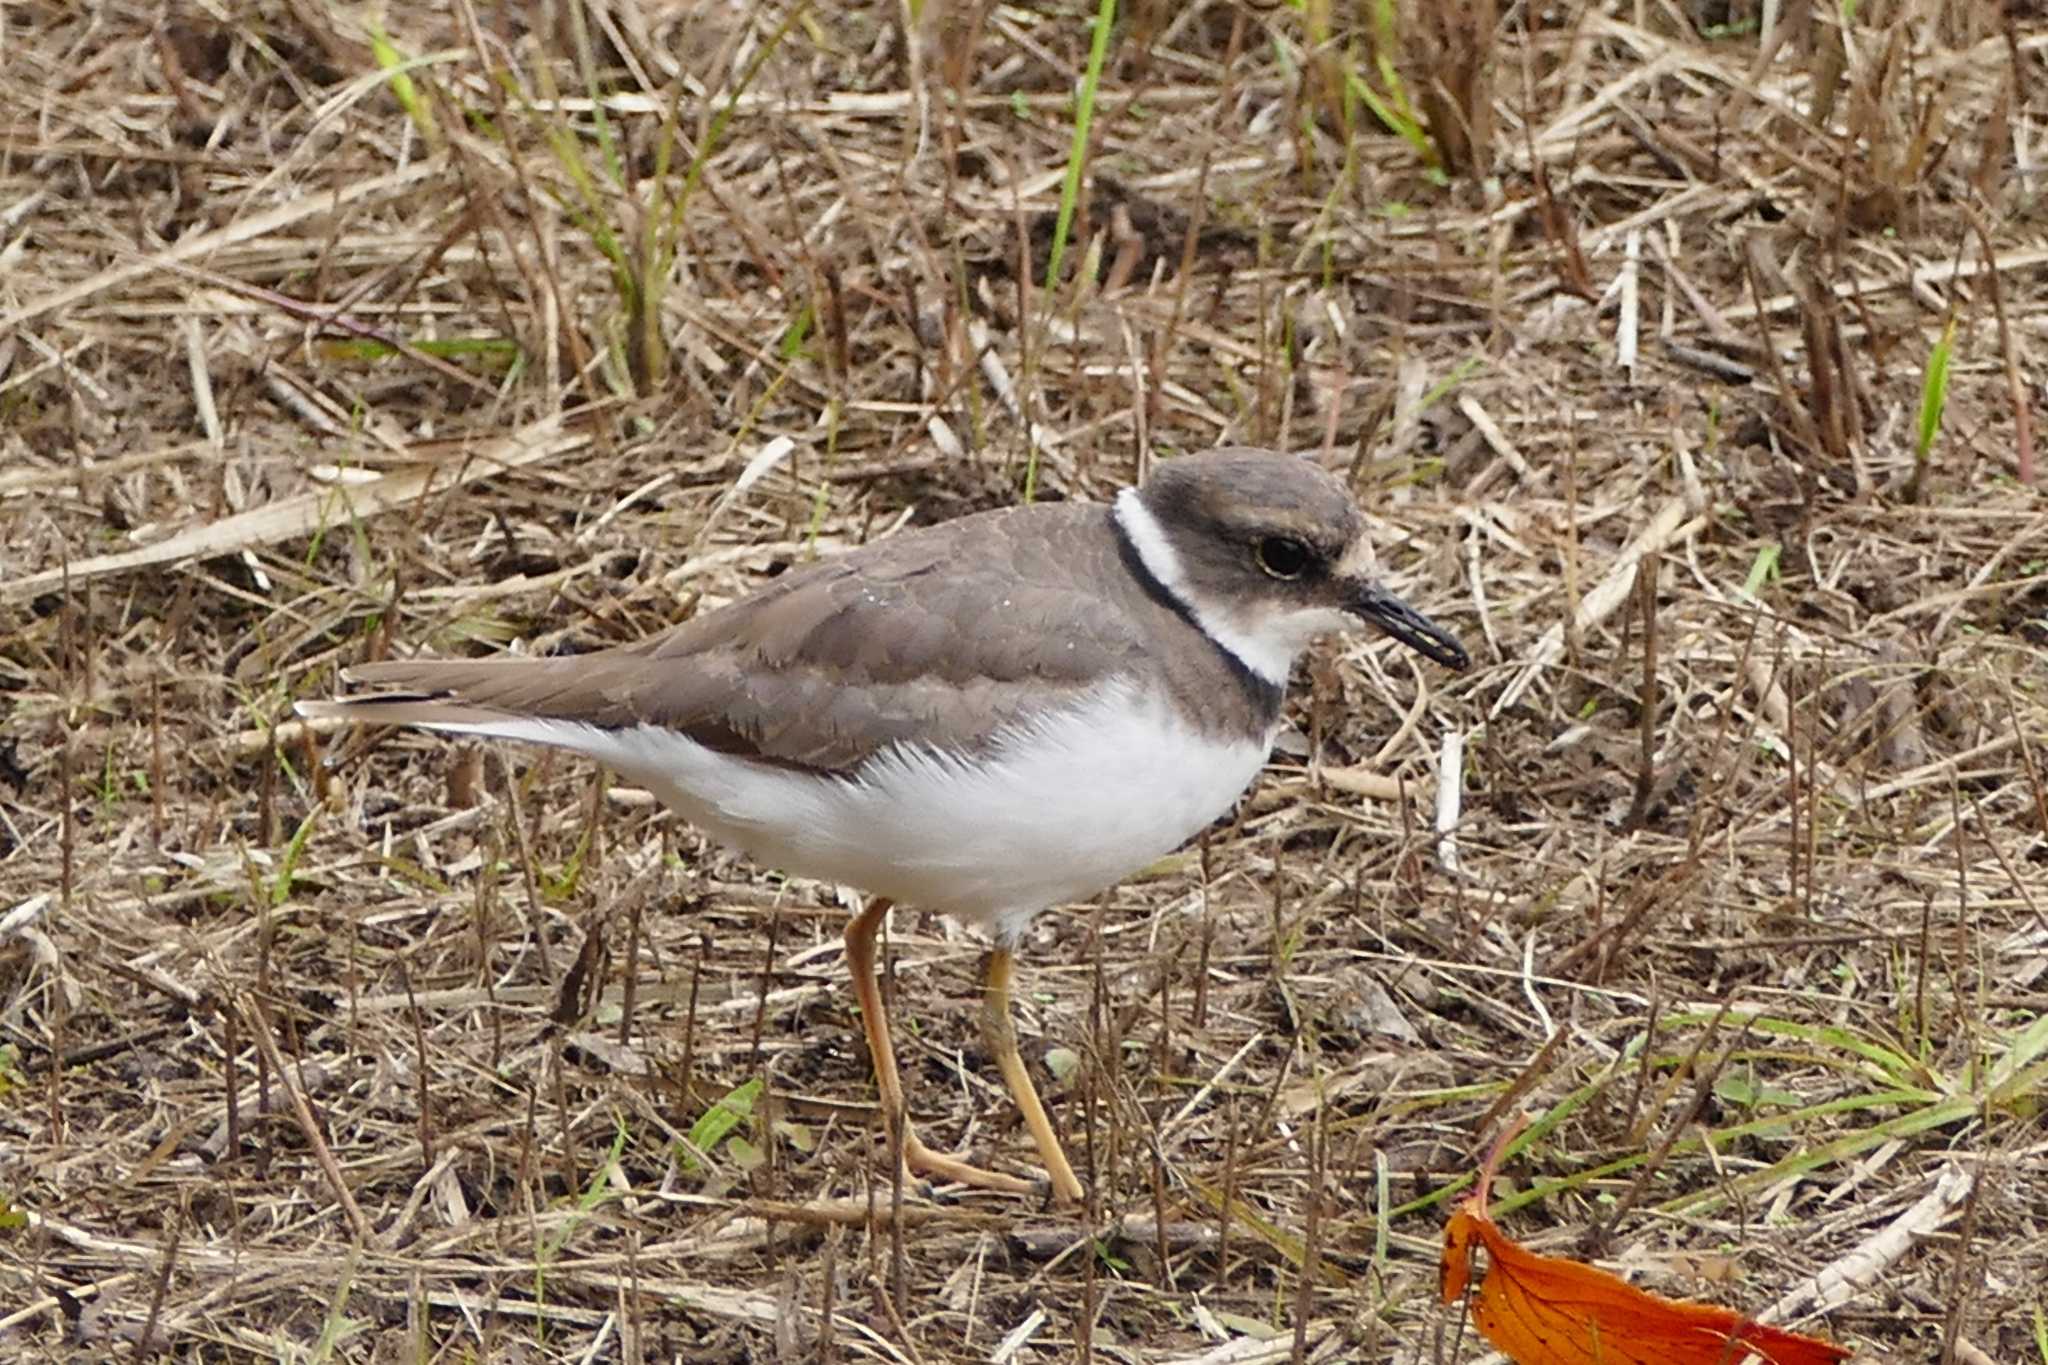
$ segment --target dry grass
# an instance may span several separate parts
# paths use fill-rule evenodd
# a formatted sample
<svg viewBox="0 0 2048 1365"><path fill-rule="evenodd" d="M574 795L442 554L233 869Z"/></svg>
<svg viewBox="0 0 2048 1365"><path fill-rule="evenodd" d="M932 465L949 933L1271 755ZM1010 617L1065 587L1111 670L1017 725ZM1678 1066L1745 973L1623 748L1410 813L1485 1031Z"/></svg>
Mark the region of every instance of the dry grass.
<svg viewBox="0 0 2048 1365"><path fill-rule="evenodd" d="M1434 1293L1440 1218L1501 1114L1538 1115L1503 1221L1533 1243L1603 1257L1663 1289L1812 1317L1817 1275L1846 1273L1817 1325L1873 1359L2048 1360L2048 1133L2041 1127L2048 979L2048 523L2027 426L2048 310L2038 139L2048 31L2033 5L1866 0L1847 27L1824 5L1761 37L1747 5L1525 9L1458 0L1396 6L1141 4L1121 19L1094 113L1091 175L1057 290L1041 283L1089 33L1081 15L1005 6L814 7L638 0L394 11L382 36L350 6L8 2L0 14L0 1331L8 1359L685 1360L1475 1360L1484 1348ZM892 1189L883 1169L831 891L746 867L570 761L391 734L348 740L329 769L287 716L348 661L388 651L583 647L644 634L801 556L1022 494L1101 497L1149 459L1229 440L1323 451L1372 501L1389 576L1476 647L1476 671L1454 682L1367 643L1319 653L1294 713L1314 762L1279 765L1201 851L1039 925L1025 971L1024 1032L1074 1065L1052 1095L1097 1197L1081 1222L1006 1199ZM1029 1150L971 1045L973 944L939 916L905 914L892 943L915 1107L929 1135L1020 1165ZM1437 756L1450 733L1466 745L1455 845L1432 834ZM1955 323L1941 434L1918 456L1923 367ZM752 1103L725 1137L706 1119L730 1095Z"/></svg>

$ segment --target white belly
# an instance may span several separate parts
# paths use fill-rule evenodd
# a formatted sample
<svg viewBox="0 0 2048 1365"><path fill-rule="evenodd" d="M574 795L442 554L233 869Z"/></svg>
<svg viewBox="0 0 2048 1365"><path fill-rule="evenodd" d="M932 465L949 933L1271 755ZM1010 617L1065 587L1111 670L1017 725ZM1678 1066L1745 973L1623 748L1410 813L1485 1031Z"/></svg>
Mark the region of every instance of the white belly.
<svg viewBox="0 0 2048 1365"><path fill-rule="evenodd" d="M561 746L590 755L651 789L691 824L772 868L950 913L1001 937L1015 937L1039 909L1089 897L1176 848L1228 809L1256 775L1268 754L1269 736L1225 744L1184 727L1166 703L1116 684L1083 704L1006 735L988 759L972 762L922 749L893 749L867 761L852 779L820 778L716 753L672 731L645 725L613 732L559 721L515 721L457 728Z"/></svg>

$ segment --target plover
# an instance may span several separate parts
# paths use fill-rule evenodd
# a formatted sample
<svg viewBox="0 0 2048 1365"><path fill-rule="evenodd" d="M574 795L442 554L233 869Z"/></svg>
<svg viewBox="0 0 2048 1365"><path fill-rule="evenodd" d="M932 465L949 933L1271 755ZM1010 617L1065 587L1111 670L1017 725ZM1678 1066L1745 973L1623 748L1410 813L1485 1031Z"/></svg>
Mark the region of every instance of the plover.
<svg viewBox="0 0 2048 1365"><path fill-rule="evenodd" d="M1106 504L1040 503L961 517L791 570L750 596L639 643L570 657L378 662L346 669L347 680L387 691L299 705L303 715L527 741L583 753L649 789L695 828L782 872L859 889L868 897L845 931L846 955L866 1030L883 1114L911 1171L940 1180L1022 1192L1030 1184L927 1147L909 1122L875 969L875 936L892 901L941 910L991 936L981 975L988 1043L1060 1199L1078 1202L1083 1193L1036 1092L1009 1022L1013 947L1037 911L1092 896L1178 847L1231 807L1268 760L1293 662L1316 635L1365 625L1454 670L1469 662L1457 640L1376 582L1360 511L1342 482L1305 458L1244 447L1160 461L1150 478Z"/></svg>

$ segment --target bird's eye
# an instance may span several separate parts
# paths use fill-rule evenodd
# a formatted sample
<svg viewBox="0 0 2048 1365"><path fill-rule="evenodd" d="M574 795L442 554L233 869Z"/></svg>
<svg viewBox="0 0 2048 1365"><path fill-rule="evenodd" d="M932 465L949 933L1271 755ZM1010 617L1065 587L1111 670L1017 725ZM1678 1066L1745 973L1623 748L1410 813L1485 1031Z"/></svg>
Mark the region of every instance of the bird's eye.
<svg viewBox="0 0 2048 1365"><path fill-rule="evenodd" d="M1283 580L1297 579L1309 569L1314 557L1310 547L1301 540L1284 536L1267 536L1257 543L1255 553L1257 562L1262 571L1275 578Z"/></svg>

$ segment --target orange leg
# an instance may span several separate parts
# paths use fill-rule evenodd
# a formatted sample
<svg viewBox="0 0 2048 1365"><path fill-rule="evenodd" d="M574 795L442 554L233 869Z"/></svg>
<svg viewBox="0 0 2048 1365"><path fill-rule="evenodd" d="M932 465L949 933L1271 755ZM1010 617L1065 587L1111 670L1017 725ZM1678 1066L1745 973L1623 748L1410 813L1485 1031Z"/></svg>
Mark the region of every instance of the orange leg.
<svg viewBox="0 0 2048 1365"><path fill-rule="evenodd" d="M901 1117L900 1149L905 1166L910 1172L940 1180L1013 1193L1030 1193L1032 1184L1019 1178L985 1170L929 1148L917 1136L909 1120L886 1013L876 974L875 938L891 902L874 897L849 924L845 936L847 958L867 1036L885 1127L893 1133Z"/></svg>
<svg viewBox="0 0 2048 1365"><path fill-rule="evenodd" d="M1037 1146L1058 1202L1082 1204L1084 1192L1065 1154L1019 1052L1011 1015L1010 986L1014 957L1009 947L990 949L982 963L984 1034L1024 1121Z"/></svg>

